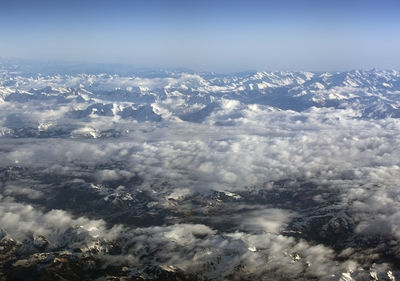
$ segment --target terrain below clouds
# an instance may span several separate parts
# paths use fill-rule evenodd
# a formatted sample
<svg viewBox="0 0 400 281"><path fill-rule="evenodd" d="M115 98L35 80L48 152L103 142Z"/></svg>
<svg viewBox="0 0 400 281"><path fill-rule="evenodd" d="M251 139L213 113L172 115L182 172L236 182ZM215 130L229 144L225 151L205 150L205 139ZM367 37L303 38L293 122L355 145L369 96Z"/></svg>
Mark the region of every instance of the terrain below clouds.
<svg viewBox="0 0 400 281"><path fill-rule="evenodd" d="M288 72L261 72L224 75L175 71L139 72L131 75L101 74L53 74L27 73L3 64L0 68L0 261L0 280L54 280L199 280L395 280L400 278L400 192L398 186L400 175L400 73L396 71L355 71L335 73Z"/></svg>

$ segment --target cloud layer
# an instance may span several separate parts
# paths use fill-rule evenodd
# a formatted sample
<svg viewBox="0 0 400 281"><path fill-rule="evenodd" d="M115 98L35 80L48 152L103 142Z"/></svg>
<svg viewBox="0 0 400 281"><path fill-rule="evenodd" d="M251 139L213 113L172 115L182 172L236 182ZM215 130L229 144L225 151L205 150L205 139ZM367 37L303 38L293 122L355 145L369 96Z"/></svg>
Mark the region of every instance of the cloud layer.
<svg viewBox="0 0 400 281"><path fill-rule="evenodd" d="M195 274L198 278L277 280L353 280L364 280L370 275L379 280L392 280L399 275L400 204L397 180L400 176L400 122L397 118L398 72L353 72L338 74L292 73L262 73L226 76L172 73L158 77L122 77L113 75L39 76L32 78L3 71L1 83L0 144L1 169L0 198L0 226L2 239L14 239L27 246L21 252L28 256L38 252L57 252L60 248L71 252L77 248L98 258L104 266L125 265L132 276L146 275L150 280L158 274L143 269L157 267L164 272Z"/></svg>

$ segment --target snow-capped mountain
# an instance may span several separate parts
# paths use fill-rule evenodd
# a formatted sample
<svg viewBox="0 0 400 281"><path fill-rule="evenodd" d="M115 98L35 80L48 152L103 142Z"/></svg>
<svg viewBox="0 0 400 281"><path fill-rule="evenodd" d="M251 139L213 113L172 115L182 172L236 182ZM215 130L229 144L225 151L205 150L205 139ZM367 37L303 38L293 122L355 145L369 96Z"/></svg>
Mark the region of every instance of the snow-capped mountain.
<svg viewBox="0 0 400 281"><path fill-rule="evenodd" d="M3 69L1 74L0 97L3 107L12 106L16 109L11 112L3 112L2 134L21 136L23 128L28 136L46 134L52 129L66 130L64 122L67 118L71 128L64 133L69 135L78 125L79 120L93 120L105 117L117 122L122 119L140 122L159 122L163 120L181 120L191 122L226 123L239 122L244 115L255 108L269 108L273 110L290 110L302 112L315 108L333 108L353 111L354 117L366 119L380 119L388 117L399 118L400 94L400 73L396 71L382 71L376 70L327 73L295 72L261 72L241 74L220 75L208 73L200 74L173 72L150 78L139 76L126 77L107 74L92 74L43 76L39 75L27 77L22 74L8 71ZM64 120L61 129L56 127L60 119ZM29 115L24 111L29 106Z"/></svg>
<svg viewBox="0 0 400 281"><path fill-rule="evenodd" d="M400 209L398 183L400 175L400 72L379 70L338 72L248 72L229 74L183 71L134 72L129 74L101 73L38 73L0 65L0 280L19 280L31 275L34 280L188 280L394 280L400 279Z"/></svg>

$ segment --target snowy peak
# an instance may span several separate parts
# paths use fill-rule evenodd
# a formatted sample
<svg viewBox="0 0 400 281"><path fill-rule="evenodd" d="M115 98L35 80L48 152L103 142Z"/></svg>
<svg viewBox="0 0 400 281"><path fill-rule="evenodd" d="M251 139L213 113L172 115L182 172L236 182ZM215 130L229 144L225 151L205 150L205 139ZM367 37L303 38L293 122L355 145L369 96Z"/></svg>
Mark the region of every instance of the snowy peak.
<svg viewBox="0 0 400 281"><path fill-rule="evenodd" d="M79 128L79 120L102 122L109 119L113 122L160 122L164 120L219 124L233 124L255 115L250 108L255 106L276 110L290 110L298 112L304 112L313 108L332 108L352 111L354 117L368 119L400 118L400 73L395 70L356 70L344 72L264 72L242 73L226 75L210 73L172 72L157 72L147 75L122 76L114 74L90 74L45 76L38 74L34 76L28 76L2 69L0 73L0 104L5 107L15 107L14 115L9 116L3 110L1 134L18 131L22 136L27 129L30 135L41 135L57 128L58 124L64 126L63 132L67 134ZM26 114L26 108L30 110L32 114ZM234 104L232 108L225 105ZM65 132L65 127L71 128ZM41 124L53 124L49 126Z"/></svg>

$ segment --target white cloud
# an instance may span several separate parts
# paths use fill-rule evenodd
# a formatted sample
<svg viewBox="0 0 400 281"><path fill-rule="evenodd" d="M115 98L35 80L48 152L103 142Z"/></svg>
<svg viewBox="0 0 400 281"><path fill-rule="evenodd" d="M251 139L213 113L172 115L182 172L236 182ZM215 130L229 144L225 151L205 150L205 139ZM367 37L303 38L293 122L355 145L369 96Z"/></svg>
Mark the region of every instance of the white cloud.
<svg viewBox="0 0 400 281"><path fill-rule="evenodd" d="M28 138L12 139L0 136L0 167L6 176L0 188L0 227L22 241L31 231L36 235L44 235L56 245L69 228L77 228L84 242L102 237L108 239L126 239L132 243L119 258L125 262L144 253L153 253L164 266L175 266L185 270L200 272L205 268L209 277L224 276L228 279L237 266L244 265L240 274L274 272L291 280L302 273L307 278L341 277L341 273L357 272L357 262L378 255L378 249L361 252L349 247L341 252L349 261L337 262L336 252L331 248L284 235L282 231L294 219L302 215L295 201L290 205L278 206L284 199L269 200L267 204L244 205L239 197L231 197L229 203L218 205L218 200L211 201L217 215L201 213L208 209L199 203L197 207L184 201L197 193L207 196L213 191L232 192L244 192L252 189L270 194L290 188L290 194L298 195L306 192L301 182L313 183L312 203L322 207L317 211L335 214L339 208L354 221L356 237L383 236L389 240L394 251L400 251L400 210L398 186L400 175L400 121L394 118L378 119L361 119L359 107L331 108L311 107L304 111L282 110L265 105L260 97L259 104L245 101L235 90L246 86L232 79L226 87L218 86L197 75L183 74L165 78L153 78L102 76L53 77L21 80L19 85L9 88L26 90L48 86L58 88L56 95L66 95L69 99L67 105L55 106L40 102L1 102L0 107L0 129L20 130L31 126L35 131L70 128L66 135L74 138ZM164 208L170 225L142 228L116 227L110 230L104 221L74 216L63 210L45 210L15 200L33 201L37 204L56 188L50 184L44 185L28 178L36 172L43 176L66 177L73 183L99 183L110 189L110 194L121 192L132 193L137 190L148 191L153 201L146 204L150 208ZM97 116L84 119L69 119L66 113L80 104L74 99L75 91L84 91L82 87L91 88L82 95L84 105L101 102L114 88L127 89L126 99L134 98L138 92L147 93L145 103L149 103L165 118L159 123L142 123L111 117ZM318 92L315 99L323 100L334 94L335 99L350 99L357 94L356 90L345 92L346 88L332 88ZM179 117L205 109L211 103L216 106L204 113L204 122L184 122ZM238 228L236 232L210 226L218 214L220 219ZM15 177L27 178L27 182L13 181L10 166L25 171ZM182 214L184 209L194 217L176 219L171 212ZM198 219L197 215L209 219L210 225L204 219L201 223L190 223L190 219ZM229 207L232 213L218 211L218 206ZM110 182L124 182L119 187L107 186ZM190 95L189 87L195 87L197 95ZM280 186L280 180L289 182L288 186ZM149 262L135 258L132 263ZM136 177L141 178L135 183L128 181ZM110 263L117 262L114 257L108 257ZM116 101L114 107L126 105ZM49 120L54 123L46 127Z"/></svg>

